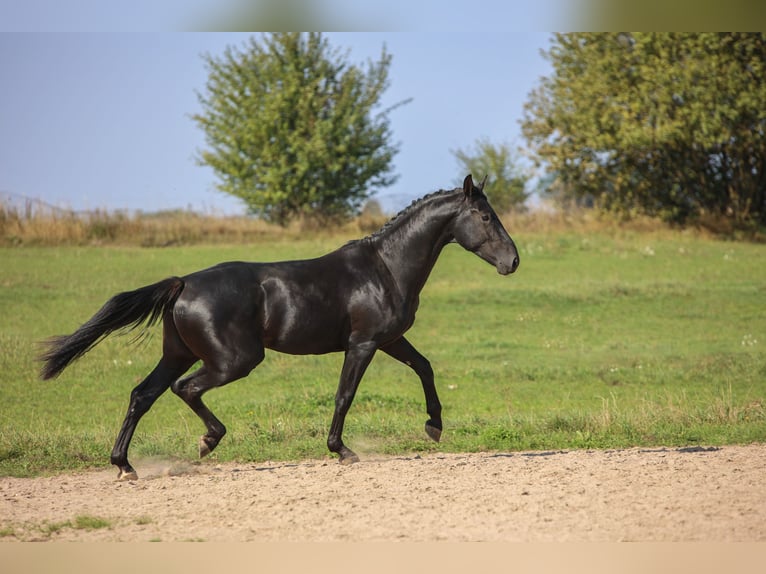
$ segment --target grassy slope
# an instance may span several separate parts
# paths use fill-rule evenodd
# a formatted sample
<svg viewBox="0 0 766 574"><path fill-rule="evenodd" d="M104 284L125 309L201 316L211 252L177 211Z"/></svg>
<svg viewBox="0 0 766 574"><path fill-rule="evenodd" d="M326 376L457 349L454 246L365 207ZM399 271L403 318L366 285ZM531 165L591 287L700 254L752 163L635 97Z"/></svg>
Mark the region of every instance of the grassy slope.
<svg viewBox="0 0 766 574"><path fill-rule="evenodd" d="M673 234L515 234L523 259L517 275L501 278L491 267L455 246L447 247L423 293L418 318L408 337L432 362L444 408L445 432L441 445L430 444L421 429L426 418L420 386L413 373L381 354L371 365L347 420L346 442L359 453L491 449L504 450L712 444L766 440L766 246L714 241ZM159 330L138 346L128 345L128 338L110 338L52 382L38 381L33 343L52 334L72 332L113 293L231 259L272 260L318 255L344 242L327 238L316 241L279 241L251 246L206 246L159 249L86 247L1 249L0 253L0 474L29 474L105 464L132 389L158 360ZM323 456L342 356L296 357L268 353L266 361L246 379L205 395L209 404L230 431L213 456L219 459L263 460ZM193 458L202 425L181 401L167 392L141 422L132 446L132 460L154 455Z"/></svg>

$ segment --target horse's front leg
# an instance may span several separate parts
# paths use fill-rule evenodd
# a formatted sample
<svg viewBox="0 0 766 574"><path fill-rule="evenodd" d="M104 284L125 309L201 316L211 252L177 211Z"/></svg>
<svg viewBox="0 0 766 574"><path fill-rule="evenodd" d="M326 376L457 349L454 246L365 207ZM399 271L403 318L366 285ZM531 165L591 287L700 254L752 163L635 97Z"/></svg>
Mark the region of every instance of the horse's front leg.
<svg viewBox="0 0 766 574"><path fill-rule="evenodd" d="M442 407L434 384L434 373L428 360L415 349L409 341L402 337L380 349L381 350L414 370L421 380L426 402L426 409L430 418L425 424L425 432L433 440L439 443L443 428L441 415Z"/></svg>
<svg viewBox="0 0 766 574"><path fill-rule="evenodd" d="M358 457L352 450L345 446L342 440L342 434L346 415L350 407L363 374L374 356L377 346L372 342L366 342L352 347L346 352L335 400L335 408L327 443L329 450L339 455L341 464L349 464L360 461Z"/></svg>

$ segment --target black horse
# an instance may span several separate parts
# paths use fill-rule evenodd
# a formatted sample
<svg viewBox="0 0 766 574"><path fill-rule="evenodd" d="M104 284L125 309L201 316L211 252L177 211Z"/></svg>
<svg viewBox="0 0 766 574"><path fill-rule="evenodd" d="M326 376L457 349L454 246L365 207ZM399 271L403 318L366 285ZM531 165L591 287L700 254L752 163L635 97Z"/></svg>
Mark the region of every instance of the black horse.
<svg viewBox="0 0 766 574"><path fill-rule="evenodd" d="M43 380L58 376L64 368L115 330L163 320L163 354L157 366L131 393L129 407L111 455L111 463L119 467L119 479L137 479L137 475L127 458L129 444L139 420L169 387L203 420L207 430L198 443L200 458L212 452L227 429L202 402L204 392L247 376L263 359L266 348L291 354L345 353L327 445L346 464L359 459L342 441L344 420L364 372L378 349L412 368L421 379L429 418L424 429L433 440L439 441L442 429L441 409L430 364L403 336L414 322L421 291L444 245L454 241L496 267L501 275L513 273L520 263L517 249L483 193L484 182L477 187L469 174L461 188L430 194L411 204L376 233L316 259L268 263L227 262L183 277L172 277L140 289L115 295L94 316L71 335L51 338L41 358ZM203 362L199 369L183 376L197 361Z"/></svg>

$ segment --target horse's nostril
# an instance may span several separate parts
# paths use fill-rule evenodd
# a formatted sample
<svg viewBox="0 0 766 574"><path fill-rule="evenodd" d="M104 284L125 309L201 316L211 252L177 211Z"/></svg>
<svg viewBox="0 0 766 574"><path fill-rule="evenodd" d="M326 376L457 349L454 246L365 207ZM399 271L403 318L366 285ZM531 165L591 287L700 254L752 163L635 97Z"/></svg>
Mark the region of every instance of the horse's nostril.
<svg viewBox="0 0 766 574"><path fill-rule="evenodd" d="M518 256L517 256L512 260L511 272L513 272L519 267L520 261Z"/></svg>

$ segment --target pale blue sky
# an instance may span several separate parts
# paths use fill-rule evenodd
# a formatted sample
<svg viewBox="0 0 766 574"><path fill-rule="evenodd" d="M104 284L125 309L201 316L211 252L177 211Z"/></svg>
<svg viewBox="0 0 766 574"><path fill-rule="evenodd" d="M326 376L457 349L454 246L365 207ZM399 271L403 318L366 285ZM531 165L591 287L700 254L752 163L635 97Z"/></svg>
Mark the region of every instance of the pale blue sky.
<svg viewBox="0 0 766 574"><path fill-rule="evenodd" d="M156 33L0 33L0 192L19 194L77 210L98 208L156 210L188 207L205 212L234 213L245 212L239 201L214 190L215 176L208 168L195 165L195 151L204 147L204 135L188 116L199 109L195 90L203 90L207 75L200 53L220 54L227 45L243 43L250 34L160 32ZM492 31L497 21L484 32L478 23L460 32L460 23L450 19L449 31L327 33L331 45L350 48L350 60L361 62L379 56L383 43L394 57L390 71L391 86L385 95L383 106L411 97L413 101L390 115L394 140L402 144L394 165L399 181L378 195L386 210L394 211L427 192L456 185L462 175L450 150L469 146L482 136L499 143L523 144L518 123L529 92L550 69L539 50L548 47L549 32L519 30L517 21L510 32ZM510 8L495 17L514 18Z"/></svg>
<svg viewBox="0 0 766 574"><path fill-rule="evenodd" d="M498 32L511 33L524 30L577 29L589 18L594 0L537 0L530 2L505 0L228 0L0 0L0 31L27 32L75 32L94 31L117 32L214 31L240 30L246 22L246 29L268 30L275 16L288 17L292 29L348 31L393 31L457 30L468 27L475 32Z"/></svg>

